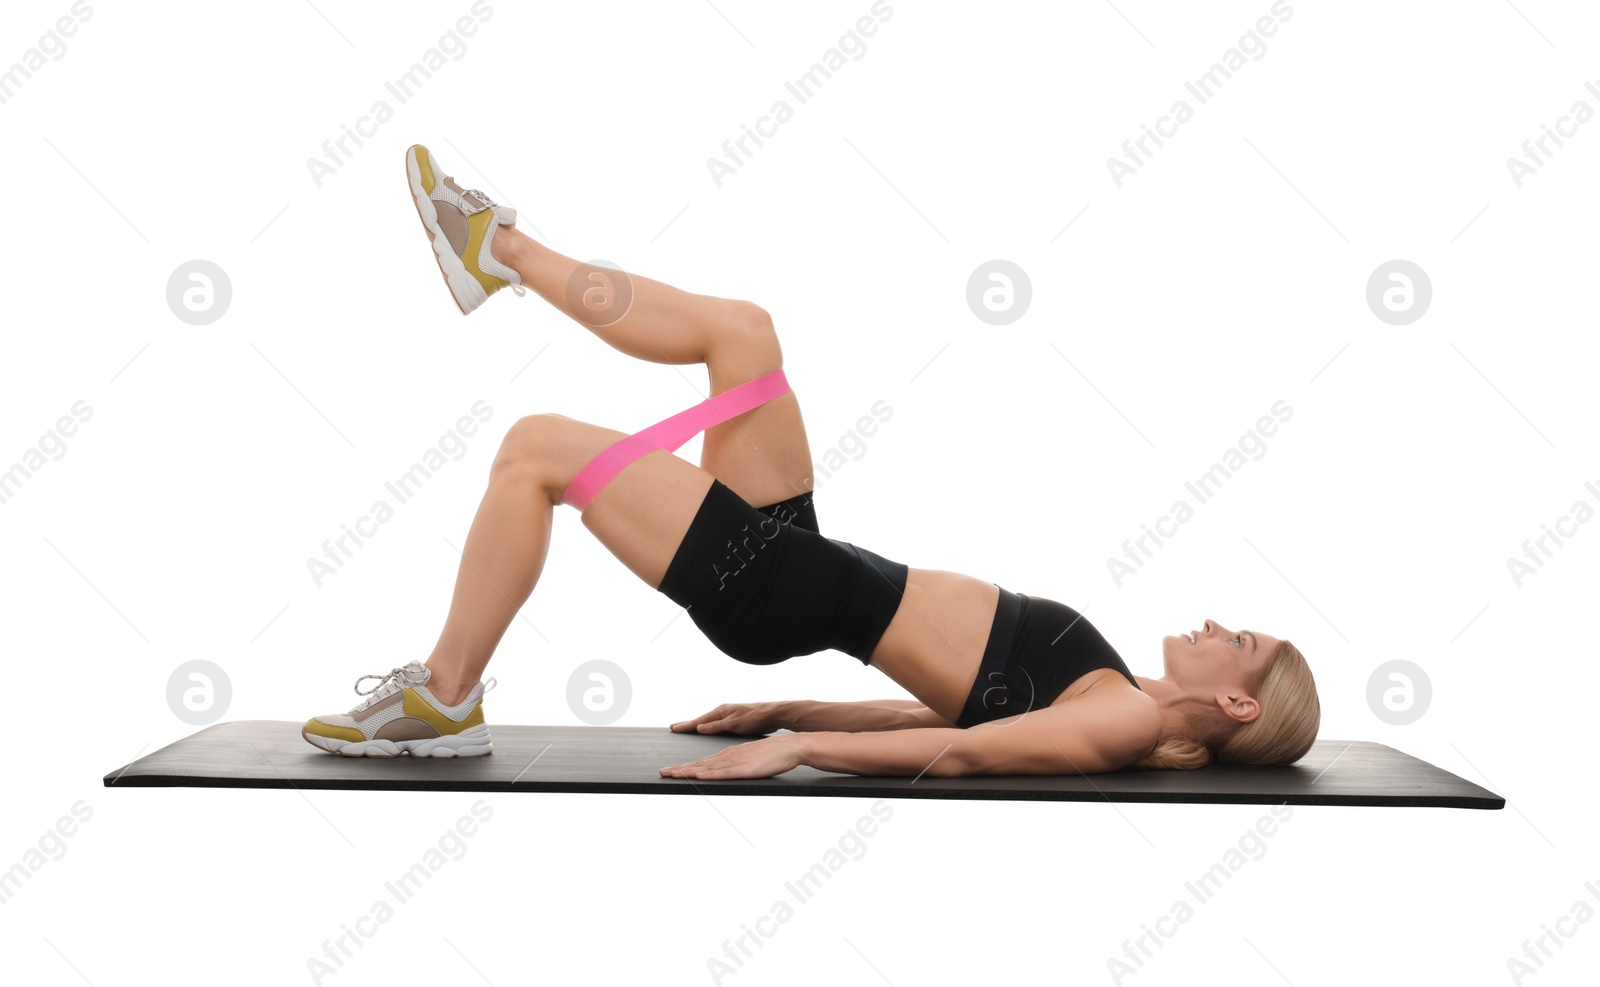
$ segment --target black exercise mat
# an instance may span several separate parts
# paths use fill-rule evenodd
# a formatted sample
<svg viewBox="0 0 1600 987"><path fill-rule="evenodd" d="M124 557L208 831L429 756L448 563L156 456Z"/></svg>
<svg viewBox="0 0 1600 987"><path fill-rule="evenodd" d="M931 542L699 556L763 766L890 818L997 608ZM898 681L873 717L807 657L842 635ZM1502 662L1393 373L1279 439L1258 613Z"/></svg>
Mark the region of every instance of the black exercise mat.
<svg viewBox="0 0 1600 987"><path fill-rule="evenodd" d="M657 775L662 765L692 760L748 739L729 735L676 734L665 728L492 725L493 754L475 759L346 758L316 750L301 738L299 722L257 720L218 723L105 775L106 787L190 787L681 794L833 796L968 799L1324 805L1411 806L1500 809L1505 799L1436 766L1375 742L1320 740L1296 765L1271 767L1218 765L1191 771L1124 771L1086 776L860 777L801 767L772 778L740 780L670 779Z"/></svg>

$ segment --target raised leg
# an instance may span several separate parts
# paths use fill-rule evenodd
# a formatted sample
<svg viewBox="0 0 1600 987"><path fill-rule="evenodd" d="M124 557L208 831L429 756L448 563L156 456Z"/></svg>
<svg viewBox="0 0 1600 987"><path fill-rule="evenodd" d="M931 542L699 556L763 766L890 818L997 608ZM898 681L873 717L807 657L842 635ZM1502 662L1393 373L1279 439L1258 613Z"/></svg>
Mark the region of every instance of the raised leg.
<svg viewBox="0 0 1600 987"><path fill-rule="evenodd" d="M638 359L667 364L706 363L712 396L783 366L782 351L769 313L751 302L691 293L636 274L624 274L580 263L509 227L500 227L490 248L497 259L518 271L525 285L614 348ZM754 506L766 506L810 490L813 482L811 454L797 397L791 392L705 432L700 466Z"/></svg>

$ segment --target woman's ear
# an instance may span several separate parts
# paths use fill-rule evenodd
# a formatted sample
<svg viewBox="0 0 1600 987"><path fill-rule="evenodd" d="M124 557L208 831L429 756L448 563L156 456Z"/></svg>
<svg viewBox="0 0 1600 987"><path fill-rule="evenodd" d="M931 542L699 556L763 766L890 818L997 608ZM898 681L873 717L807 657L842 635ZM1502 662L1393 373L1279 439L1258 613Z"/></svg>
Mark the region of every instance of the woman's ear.
<svg viewBox="0 0 1600 987"><path fill-rule="evenodd" d="M1219 707L1225 716L1241 724L1251 722L1259 716L1261 711L1259 703L1251 696L1242 692L1236 693L1218 693L1215 697Z"/></svg>

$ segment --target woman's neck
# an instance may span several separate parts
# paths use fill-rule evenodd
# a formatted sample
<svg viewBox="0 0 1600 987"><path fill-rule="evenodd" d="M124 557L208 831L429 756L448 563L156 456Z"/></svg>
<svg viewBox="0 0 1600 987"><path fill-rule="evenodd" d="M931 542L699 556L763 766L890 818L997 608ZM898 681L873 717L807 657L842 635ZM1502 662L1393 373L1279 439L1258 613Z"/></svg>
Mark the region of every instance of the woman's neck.
<svg viewBox="0 0 1600 987"><path fill-rule="evenodd" d="M1160 713L1162 737L1181 736L1210 745L1212 739L1201 735L1195 722L1196 715L1204 712L1203 703L1195 697L1186 693L1176 684L1164 678L1156 679L1135 675L1140 689L1157 701Z"/></svg>

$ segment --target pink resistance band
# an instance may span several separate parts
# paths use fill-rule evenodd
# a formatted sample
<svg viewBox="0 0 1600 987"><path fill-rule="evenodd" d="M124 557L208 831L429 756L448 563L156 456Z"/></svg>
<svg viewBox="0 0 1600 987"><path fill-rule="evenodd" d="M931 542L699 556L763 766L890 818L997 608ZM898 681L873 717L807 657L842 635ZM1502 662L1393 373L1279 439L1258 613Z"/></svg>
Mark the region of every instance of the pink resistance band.
<svg viewBox="0 0 1600 987"><path fill-rule="evenodd" d="M624 469L646 454L656 450L675 451L696 434L755 408L792 390L781 368L700 402L695 406L615 442L591 460L573 477L563 494L562 503L574 505L580 512L586 508L598 492Z"/></svg>

